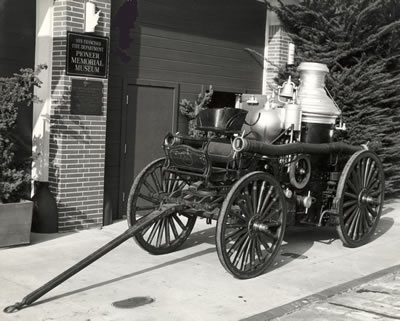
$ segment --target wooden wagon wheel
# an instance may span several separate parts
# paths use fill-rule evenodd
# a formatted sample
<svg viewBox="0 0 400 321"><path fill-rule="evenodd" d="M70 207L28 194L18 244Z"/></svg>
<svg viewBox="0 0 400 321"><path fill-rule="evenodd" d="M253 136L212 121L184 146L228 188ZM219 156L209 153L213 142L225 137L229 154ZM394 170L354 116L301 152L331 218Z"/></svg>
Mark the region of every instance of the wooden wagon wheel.
<svg viewBox="0 0 400 321"><path fill-rule="evenodd" d="M357 247L367 243L374 232L378 223L382 210L384 199L384 177L383 168L380 160L376 154L367 150L363 150L353 154L346 164L340 178L336 195L337 204L339 219L337 230L344 245L350 247Z"/></svg>
<svg viewBox="0 0 400 321"><path fill-rule="evenodd" d="M182 190L187 187L187 183L183 178L176 174L168 172L163 175L162 168L166 159L162 158L152 162L143 169L135 179L130 192L128 200L127 217L129 226L132 226L138 219L149 214L160 206L162 194L175 197L179 195ZM195 224L196 217L188 215L182 212L176 212L158 220L134 238L141 247L150 253L155 254L165 254L177 250L189 236Z"/></svg>
<svg viewBox="0 0 400 321"><path fill-rule="evenodd" d="M246 175L236 182L228 194L222 206L217 223L216 240L218 257L225 269L236 277L242 279L252 278L264 273L274 260L280 248L285 230L287 209L284 194L278 182L269 174L262 172L254 172Z"/></svg>

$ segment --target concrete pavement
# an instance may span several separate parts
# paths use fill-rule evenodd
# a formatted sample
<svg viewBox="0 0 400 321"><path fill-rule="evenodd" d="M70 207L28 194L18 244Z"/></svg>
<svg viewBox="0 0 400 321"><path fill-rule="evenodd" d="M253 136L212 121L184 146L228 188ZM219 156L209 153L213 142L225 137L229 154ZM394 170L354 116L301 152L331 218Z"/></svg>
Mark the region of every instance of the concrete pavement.
<svg viewBox="0 0 400 321"><path fill-rule="evenodd" d="M285 312L282 306L278 308L252 317L246 320L267 320L269 319L277 321L343 321L341 320L352 321L389 320L400 320L400 266L395 266L356 280L352 281L345 285L341 285L292 303L292 308L290 312L274 318L272 314ZM345 288L348 285L353 285L359 283L353 287ZM291 307L287 306L288 311Z"/></svg>
<svg viewBox="0 0 400 321"><path fill-rule="evenodd" d="M268 320L267 312L312 295L396 265L400 265L400 201L386 203L374 240L361 248L352 249L343 247L334 229L307 227L287 229L285 240L275 264L269 272L257 278L249 280L236 280L224 270L217 257L214 240L215 224L207 225L204 220L198 220L194 231L180 251L161 256L153 256L143 251L132 241L128 241L44 296L34 305L13 314L0 313L0 320L44 321L49 320L115 321L130 320L216 321L243 320ZM107 242L126 229L126 222L119 222L102 229L51 235L33 234L31 245L0 250L0 309L20 300L26 295Z"/></svg>

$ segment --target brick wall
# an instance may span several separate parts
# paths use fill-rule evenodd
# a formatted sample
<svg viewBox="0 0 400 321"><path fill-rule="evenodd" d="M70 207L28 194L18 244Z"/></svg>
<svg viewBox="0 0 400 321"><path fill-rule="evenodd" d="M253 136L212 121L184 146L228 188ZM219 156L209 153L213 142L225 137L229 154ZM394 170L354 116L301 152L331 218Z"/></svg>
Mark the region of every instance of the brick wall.
<svg viewBox="0 0 400 321"><path fill-rule="evenodd" d="M272 64L268 63L267 68L266 81L269 83L274 84L274 79L277 75L278 68L275 66L282 66L286 64L288 59L288 53L290 38L283 29L281 25L269 25L268 28L268 53L267 58ZM271 89L267 85L267 93L271 93Z"/></svg>
<svg viewBox="0 0 400 321"><path fill-rule="evenodd" d="M84 31L85 0L75 0L63 1L55 0L54 4L53 27L53 45L51 99L50 128L49 173L50 187L56 199L59 215L59 231L63 231L102 226L103 212L104 168L107 95L108 80L90 79L103 82L103 103L101 116L71 115L70 106L71 79L78 77L65 76L66 56L66 41L67 31L80 32ZM96 29L96 35L109 36L111 8L111 0L94 0L97 10L101 10L99 23Z"/></svg>

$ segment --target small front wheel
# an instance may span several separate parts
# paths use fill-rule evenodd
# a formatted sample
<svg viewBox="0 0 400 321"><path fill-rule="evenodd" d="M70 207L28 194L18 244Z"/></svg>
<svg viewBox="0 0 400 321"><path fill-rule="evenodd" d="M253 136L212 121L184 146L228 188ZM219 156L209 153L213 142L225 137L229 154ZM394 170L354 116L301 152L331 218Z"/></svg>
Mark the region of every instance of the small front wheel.
<svg viewBox="0 0 400 321"><path fill-rule="evenodd" d="M134 225L137 220L149 214L160 207L162 200L162 195L176 197L188 186L187 181L182 177L177 174L169 172L163 172L162 168L165 162L164 158L154 161L145 167L136 177L129 194L127 214L128 222L129 226ZM158 220L134 237L140 246L151 254L164 254L172 252L178 249L190 235L197 217L189 215L184 212L175 212Z"/></svg>
<svg viewBox="0 0 400 321"><path fill-rule="evenodd" d="M275 178L265 172L253 172L242 177L232 188L228 194L222 206L217 223L216 240L218 257L226 270L239 279L245 279L255 277L265 272L273 262L280 249L286 225L286 217L287 213L286 202L282 189Z"/></svg>

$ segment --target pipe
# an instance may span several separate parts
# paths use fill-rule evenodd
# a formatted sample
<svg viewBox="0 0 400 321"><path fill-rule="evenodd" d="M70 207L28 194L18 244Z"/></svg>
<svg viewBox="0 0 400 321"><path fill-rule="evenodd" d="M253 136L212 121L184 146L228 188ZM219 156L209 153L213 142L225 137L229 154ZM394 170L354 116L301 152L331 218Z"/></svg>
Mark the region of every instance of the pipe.
<svg viewBox="0 0 400 321"><path fill-rule="evenodd" d="M242 137L237 137L233 140L232 146L235 152L248 152L260 154L266 156L281 156L293 154L326 154L337 153L352 154L364 148L361 146L355 146L340 142L318 144L304 143L296 143L281 145L273 145L257 141L246 139Z"/></svg>
<svg viewBox="0 0 400 321"><path fill-rule="evenodd" d="M200 139L188 136L173 134L172 133L168 133L164 139L164 146L170 147L173 146L185 144L195 148L199 148L202 147L207 140L205 139Z"/></svg>

